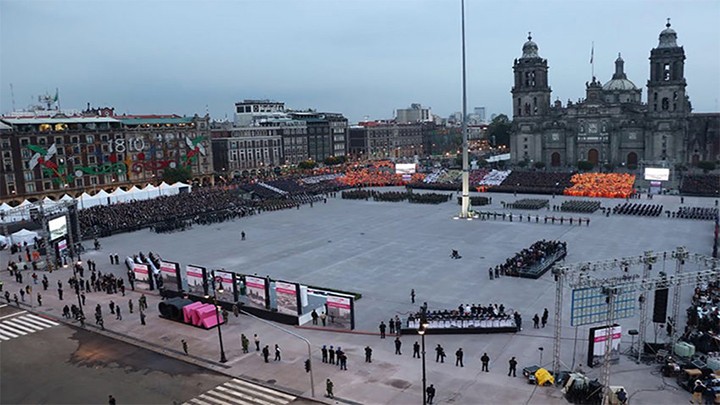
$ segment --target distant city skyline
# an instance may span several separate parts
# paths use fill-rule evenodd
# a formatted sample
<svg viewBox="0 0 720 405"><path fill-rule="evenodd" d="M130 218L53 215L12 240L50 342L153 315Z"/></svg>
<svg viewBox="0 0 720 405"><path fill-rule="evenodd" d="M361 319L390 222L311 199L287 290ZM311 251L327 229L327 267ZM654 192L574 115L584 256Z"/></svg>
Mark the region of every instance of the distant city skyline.
<svg viewBox="0 0 720 405"><path fill-rule="evenodd" d="M392 118L393 111L418 102L444 118L461 109L460 58L460 1L435 0L377 1L215 1L201 2L69 1L65 2L0 0L0 113L12 111L11 83L16 109L25 108L39 96L59 89L61 108L115 107L117 114L204 114L207 109L213 119L232 119L234 103L245 99L268 99L285 102L288 107L342 113L352 122ZM574 101L585 96L585 82L591 80L590 53L594 42L595 76L604 83L611 78L617 53L622 53L628 78L643 89L648 78L648 57L669 17L687 56L685 75L694 112L720 112L720 1L691 1L479 1L466 1L468 107L484 106L488 115L503 113L511 116L512 67L530 30L542 57L548 59L552 100Z"/></svg>

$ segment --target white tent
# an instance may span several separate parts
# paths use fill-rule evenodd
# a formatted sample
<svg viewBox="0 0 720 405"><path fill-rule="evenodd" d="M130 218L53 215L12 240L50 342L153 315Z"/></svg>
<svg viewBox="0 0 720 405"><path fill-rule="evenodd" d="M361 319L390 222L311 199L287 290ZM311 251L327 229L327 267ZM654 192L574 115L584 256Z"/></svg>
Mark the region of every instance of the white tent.
<svg viewBox="0 0 720 405"><path fill-rule="evenodd" d="M176 188L177 188L179 194L180 188L187 187L189 193L192 189L192 187L191 185L180 182L177 182L172 185L172 186Z"/></svg>
<svg viewBox="0 0 720 405"><path fill-rule="evenodd" d="M34 238L38 237L38 232L30 231L26 229L22 229L12 234L13 243L22 243L26 242L30 244L34 243Z"/></svg>
<svg viewBox="0 0 720 405"><path fill-rule="evenodd" d="M118 188L113 191L109 196L110 198L110 202L114 204L115 203L125 202L128 199L127 192L123 190L124 189L118 187Z"/></svg>
<svg viewBox="0 0 720 405"><path fill-rule="evenodd" d="M9 242L8 238L2 235L0 235L0 247L5 246L3 245L9 244Z"/></svg>
<svg viewBox="0 0 720 405"><path fill-rule="evenodd" d="M75 200L74 198L67 194L66 194L59 200L66 202L71 202Z"/></svg>
<svg viewBox="0 0 720 405"><path fill-rule="evenodd" d="M127 192L130 197L130 200L145 200L149 198L149 194L146 192L140 189L136 186L131 187Z"/></svg>
<svg viewBox="0 0 720 405"><path fill-rule="evenodd" d="M0 212L4 212L12 209L12 207L6 203L2 203L1 205L0 203Z"/></svg>
<svg viewBox="0 0 720 405"><path fill-rule="evenodd" d="M80 209L84 209L103 204L102 203L101 200L92 196L91 196L86 192L84 192L79 198L79 207Z"/></svg>
<svg viewBox="0 0 720 405"><path fill-rule="evenodd" d="M26 199L27 200L24 200L21 204L20 203L18 207L22 207L34 205Z"/></svg>
<svg viewBox="0 0 720 405"><path fill-rule="evenodd" d="M49 206L53 206L59 204L54 200L50 199L49 197L45 197L42 201L44 205Z"/></svg>
<svg viewBox="0 0 720 405"><path fill-rule="evenodd" d="M149 184L144 187L142 191L147 192L148 197L146 198L148 199L152 199L156 198L160 196L160 190L158 190L158 188L151 184Z"/></svg>

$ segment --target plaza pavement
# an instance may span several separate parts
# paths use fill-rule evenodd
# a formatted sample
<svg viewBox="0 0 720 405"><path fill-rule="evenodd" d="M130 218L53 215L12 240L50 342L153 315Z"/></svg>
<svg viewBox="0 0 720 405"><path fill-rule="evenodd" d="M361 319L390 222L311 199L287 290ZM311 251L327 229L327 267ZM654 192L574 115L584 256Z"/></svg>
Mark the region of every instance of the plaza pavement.
<svg viewBox="0 0 720 405"><path fill-rule="evenodd" d="M523 313L523 331L513 335L431 335L426 338L428 381L437 387L436 403L481 404L501 403L552 404L567 403L558 389L527 385L523 378L506 378L508 358L516 356L520 368L540 363L540 347L544 347L542 365L551 367L555 287L550 273L537 280L503 277L490 282L486 271L540 238L568 241L567 263L640 255L644 250L669 251L682 244L691 252L709 255L712 241L712 222L677 219L575 214L513 210L517 213L591 218L590 226L534 223L451 219L460 210L456 201L438 205L342 200L338 198L293 210L270 212L226 223L195 227L190 231L159 235L147 230L102 239L103 250L82 255L84 260L94 259L103 273L109 271L125 276L125 266L110 266L107 254L116 252L122 256L151 251L168 260L258 275L362 293L364 298L355 302L356 334L288 327L312 341L316 398L322 399L325 378L333 379L338 401L372 404L421 404L420 361L411 357L414 336L403 336L403 356L394 355L393 340L375 336L379 322L397 314L402 317L426 300L431 309L455 308L459 303L499 303ZM102 302L107 334L236 376L247 378L310 397L309 377L304 370L307 348L300 340L246 316L231 319L222 330L229 363L220 365L217 330L207 331L157 318L158 295L148 292L148 326L141 327L137 311L138 292L127 292L127 298L101 293L87 294L88 326L92 329L94 305ZM611 384L625 386L633 404L670 404L686 401L689 394L678 390L674 382L662 380L652 365L636 364L624 357L612 369ZM569 321L569 291L564 293L562 361L569 368L585 363L588 327L571 328ZM283 350L283 361L264 365L258 353L241 354L239 334L259 334L262 345L278 343ZM68 280L70 269L50 273L50 288L39 311L60 318L61 308L57 299L56 279ZM319 348L324 344L343 347L349 357L348 372L320 362ZM479 209L501 211L501 201L512 202L520 198L546 198L558 205L569 197L530 196L490 193L494 204ZM629 200L640 203L663 204L666 211L679 207L679 196L657 196L652 200ZM550 309L549 327L533 330L531 317L545 308ZM123 321L108 316L110 299L123 306ZM445 364L435 364L433 348L440 342L448 354ZM685 206L714 206L711 199L685 197ZM486 351L491 358L490 373L479 373L479 358ZM465 368L455 368L453 355L459 346L465 350ZM637 328L637 317L620 321L624 331ZM373 364L364 364L363 347L373 347ZM18 285L3 271L6 288L17 290ZM180 341L183 337L189 342L190 356L183 356ZM131 297L135 299L136 314L128 314L127 301ZM584 367L590 377L599 379L601 370ZM689 303L689 287L684 288L682 312ZM417 305L410 305L410 288L417 290ZM601 199L603 206L610 207L625 201ZM63 304L77 302L68 288ZM449 259L451 249L459 250L462 260ZM247 241L240 241L240 231L246 231ZM655 337L652 327L648 326L648 339ZM658 342L666 337L663 330L657 334ZM624 350L631 339L624 333ZM4 250L0 264L9 260Z"/></svg>

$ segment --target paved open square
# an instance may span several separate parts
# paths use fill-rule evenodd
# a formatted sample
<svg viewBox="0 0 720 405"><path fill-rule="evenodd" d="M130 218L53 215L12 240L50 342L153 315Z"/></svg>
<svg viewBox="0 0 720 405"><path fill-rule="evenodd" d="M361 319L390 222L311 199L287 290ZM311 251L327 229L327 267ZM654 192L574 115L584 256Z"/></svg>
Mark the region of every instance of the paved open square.
<svg viewBox="0 0 720 405"><path fill-rule="evenodd" d="M541 363L539 347L543 347L542 366L551 367L555 285L550 272L537 280L503 277L489 281L488 270L540 239L567 241L568 250L567 263L640 255L646 250L669 251L684 245L690 252L710 255L713 226L711 221L617 215L559 213L543 209L539 211L503 210L501 204L532 196L491 193L492 203L481 210L530 215L533 221L473 220L453 220L460 208L455 201L438 205L343 200L339 197L291 210L268 212L220 224L195 227L189 231L159 235L147 230L102 239L103 253L117 252L123 255L150 250L169 260L215 268L362 293L355 306L357 331L377 332L379 321L416 311L419 304L427 302L430 310L456 308L460 303L476 304L500 303L523 314L523 331L513 335L428 336L429 354L440 341L451 354L460 346L466 353L466 371L458 374L450 364L439 370L429 355L428 381L439 387L438 401L462 403L518 403L565 403L556 389L533 389L518 379L508 386L505 374L509 357L517 356L520 368ZM381 342L389 347L374 349L381 359L387 349L384 367L370 372L360 365L363 345L381 345L375 336L338 334L330 332L306 331L313 342L344 345L351 355L351 372L336 377L336 395L361 403L406 403L419 401L419 364L391 358L391 340ZM612 385L625 385L634 403L677 403L690 395L662 381L652 366L635 363L622 356L620 363L612 367ZM569 369L585 363L588 327L570 327L569 292L567 288L563 313L562 361ZM655 196L653 200L629 200L637 203L663 204L663 210L675 211L681 204L678 196ZM544 224L543 216L590 218L590 225L549 224ZM477 371L481 354L487 351L497 375L481 376ZM533 330L531 317L548 307L551 315L548 327ZM712 199L685 197L684 206L713 207ZM277 383L303 391L304 379L299 375L286 382L277 377ZM638 316L620 321L624 331L638 328ZM656 331L648 326L648 341L666 339L664 330ZM685 287L681 314L689 303L690 287ZM612 207L626 201L601 199L603 207ZM556 206L571 197L544 197ZM451 249L457 249L463 258L457 261L450 258ZM591 378L600 378L600 370L585 368ZM417 305L410 304L410 289L417 292ZM623 350L630 345L630 336L623 332ZM408 353L416 336L404 338ZM674 268L674 261L668 261L668 273ZM264 373L255 368L246 375ZM239 234L244 231L248 237L243 242ZM103 261L98 251L90 253ZM664 270L661 262L654 269ZM688 264L687 271L698 269ZM378 386L368 391L367 384ZM630 270L639 274L639 266Z"/></svg>

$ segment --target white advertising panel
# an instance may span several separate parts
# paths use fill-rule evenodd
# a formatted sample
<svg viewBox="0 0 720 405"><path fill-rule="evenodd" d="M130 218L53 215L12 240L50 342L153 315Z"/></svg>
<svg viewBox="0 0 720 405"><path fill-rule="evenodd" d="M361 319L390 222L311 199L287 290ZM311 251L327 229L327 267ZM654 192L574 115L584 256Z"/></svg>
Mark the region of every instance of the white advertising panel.
<svg viewBox="0 0 720 405"><path fill-rule="evenodd" d="M234 274L231 272L219 270L214 271L215 283L215 288L219 291L222 284L223 293L217 292L217 297L219 301L231 302L235 302L234 285Z"/></svg>
<svg viewBox="0 0 720 405"><path fill-rule="evenodd" d="M163 288L167 290L174 291L178 291L178 277L177 273L178 265L177 263L165 261L160 261L160 269L161 277L163 281Z"/></svg>
<svg viewBox="0 0 720 405"><path fill-rule="evenodd" d="M352 329L352 307L351 298L332 295L327 295L327 300L326 302L328 310L329 326L334 327L338 327Z"/></svg>
<svg viewBox="0 0 720 405"><path fill-rule="evenodd" d="M396 174L415 174L416 172L416 164L412 163L397 163L395 166L395 170Z"/></svg>
<svg viewBox="0 0 720 405"><path fill-rule="evenodd" d="M67 221L65 216L60 216L62 217L55 218L48 221L48 225L50 237L50 240L54 241L55 240L66 235L67 233Z"/></svg>
<svg viewBox="0 0 720 405"><path fill-rule="evenodd" d="M150 274L148 265L144 264L134 263L133 266L133 272L136 284L140 288L149 288Z"/></svg>
<svg viewBox="0 0 720 405"><path fill-rule="evenodd" d="M668 181L670 174L670 168L652 168L648 167L644 169L644 179L649 181L653 180L658 181Z"/></svg>

